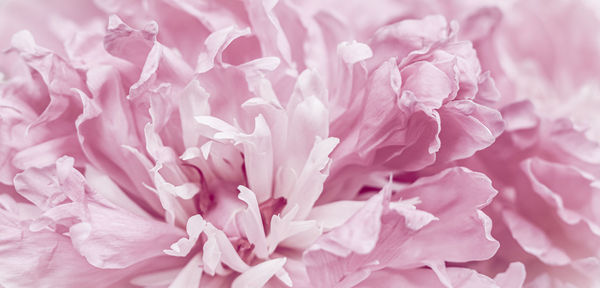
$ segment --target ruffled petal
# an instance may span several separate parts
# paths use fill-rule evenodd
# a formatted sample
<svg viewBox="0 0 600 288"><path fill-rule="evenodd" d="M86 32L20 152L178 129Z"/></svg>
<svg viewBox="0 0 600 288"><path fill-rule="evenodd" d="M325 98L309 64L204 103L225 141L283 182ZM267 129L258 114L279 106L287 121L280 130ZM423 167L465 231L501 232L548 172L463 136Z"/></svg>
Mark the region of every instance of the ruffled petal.
<svg viewBox="0 0 600 288"><path fill-rule="evenodd" d="M485 176L463 169L449 169L435 176L421 179L395 194L392 198L405 197L412 200L397 200L390 202L390 188L386 187L379 193L371 198L350 218L342 225L323 235L304 255L304 260L307 264L307 271L312 283L322 288L337 284L349 287L366 279L371 272L387 267L393 267L397 269L409 269L441 261L464 262L487 259L495 253L499 246L497 241L491 237L491 221L480 209L489 204L496 193ZM442 198L438 192L438 185L443 185L446 192ZM441 235L449 240L442 243L434 241Z"/></svg>
<svg viewBox="0 0 600 288"><path fill-rule="evenodd" d="M90 264L100 268L125 268L150 258L156 257L162 254L160 247L165 247L179 237L181 232L176 228L161 222L136 215L113 204L101 198L89 188L83 175L73 168L73 158L63 157L57 161L55 168L48 168L41 170L28 169L17 177L20 184L17 192L29 199L45 212L33 222L30 229L39 231L47 226L56 232L66 228L74 248L85 257ZM42 185L47 185L52 184L52 189L37 189ZM46 182L40 182L41 177L47 178ZM116 217L120 221L111 221Z"/></svg>

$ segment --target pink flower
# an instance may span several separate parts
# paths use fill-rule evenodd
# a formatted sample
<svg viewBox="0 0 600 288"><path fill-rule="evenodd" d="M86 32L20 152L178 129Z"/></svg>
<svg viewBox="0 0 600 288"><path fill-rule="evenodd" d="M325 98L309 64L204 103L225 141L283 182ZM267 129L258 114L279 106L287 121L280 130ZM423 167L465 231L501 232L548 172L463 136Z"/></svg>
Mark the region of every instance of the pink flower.
<svg viewBox="0 0 600 288"><path fill-rule="evenodd" d="M590 98L595 74L600 45L589 38L598 19L579 2L567 5L555 0L542 13L535 10L538 0L499 4L494 1L379 1L373 5L357 1L196 1L174 0L80 1L9 1L0 7L0 42L7 48L0 58L0 259L0 286L6 287L489 287L592 286L600 269L600 215L595 207L600 205L596 177L600 176L599 146L566 117ZM576 46L584 50L574 58L568 53ZM579 94L572 102L567 93L577 90ZM556 25L558 17L567 19L566 25Z"/></svg>

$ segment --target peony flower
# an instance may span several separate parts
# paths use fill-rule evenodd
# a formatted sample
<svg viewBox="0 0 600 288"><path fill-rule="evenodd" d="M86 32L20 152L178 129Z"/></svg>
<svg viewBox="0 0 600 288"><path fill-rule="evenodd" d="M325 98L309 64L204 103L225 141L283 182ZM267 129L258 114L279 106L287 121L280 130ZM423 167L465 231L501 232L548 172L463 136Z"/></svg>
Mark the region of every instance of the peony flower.
<svg viewBox="0 0 600 288"><path fill-rule="evenodd" d="M495 1L379 1L373 5L354 1L193 1L177 0L9 1L0 6L0 42L6 49L0 57L0 254L0 287L496 287L589 287L598 283L600 219L595 207L600 204L596 178L599 174L598 145L567 117L581 101L571 101L568 92L594 86L594 67L584 68L600 53L596 42L573 32L580 26L589 29L598 18L580 4L552 3L545 12L535 13L536 0L500 4ZM562 42L580 43L585 52L576 57L566 57L572 47ZM570 103L566 109L543 97L551 90L553 99ZM556 25L554 20L566 16L569 25ZM548 26L556 34L534 34Z"/></svg>

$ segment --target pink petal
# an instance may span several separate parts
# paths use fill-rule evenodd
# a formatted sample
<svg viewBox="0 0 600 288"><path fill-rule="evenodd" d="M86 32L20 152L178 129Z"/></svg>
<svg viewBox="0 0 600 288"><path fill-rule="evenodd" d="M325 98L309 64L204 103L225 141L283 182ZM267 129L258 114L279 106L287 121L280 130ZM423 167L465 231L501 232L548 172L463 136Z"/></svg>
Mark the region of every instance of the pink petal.
<svg viewBox="0 0 600 288"><path fill-rule="evenodd" d="M201 280L203 272L202 267L202 263L199 253L189 260L189 261L184 267L177 275L173 282L169 286L169 288L176 288L197 287L201 284Z"/></svg>
<svg viewBox="0 0 600 288"><path fill-rule="evenodd" d="M170 250L164 250L165 254L175 256L183 257L187 256L198 240L201 234L206 226L206 222L201 215L194 215L188 219L186 226L186 230L188 234L188 238L181 238L175 243L171 245Z"/></svg>
<svg viewBox="0 0 600 288"><path fill-rule="evenodd" d="M520 262L512 262L509 266L505 272L497 274L494 279L499 286L503 288L517 288L522 287L525 280L526 273L525 269L525 265Z"/></svg>
<svg viewBox="0 0 600 288"><path fill-rule="evenodd" d="M286 258L278 258L276 259L268 260L250 268L235 279L230 287L237 288L263 287L267 282L267 281L282 269L286 261ZM288 286L291 287L291 281Z"/></svg>
<svg viewBox="0 0 600 288"><path fill-rule="evenodd" d="M544 262L551 265L563 265L568 264L571 260L565 252L554 244L552 242L551 238L540 229L516 213L509 211L504 211L503 216L504 220L507 224L513 236L525 251L537 257Z"/></svg>
<svg viewBox="0 0 600 288"><path fill-rule="evenodd" d="M440 115L443 126L440 133L440 138L442 142L441 148L438 154L438 161L450 161L470 157L476 152L490 146L501 133L504 127L504 123L499 112L484 106L465 100L458 100L446 104L440 111ZM462 131L469 131L469 133L462 133Z"/></svg>
<svg viewBox="0 0 600 288"><path fill-rule="evenodd" d="M237 197L247 204L247 209L239 215L238 221L241 225L240 229L244 232L249 242L254 245L254 252L259 257L264 259L268 257L265 231L263 225L257 200L255 196L254 192L243 186L239 186L238 188L240 192Z"/></svg>

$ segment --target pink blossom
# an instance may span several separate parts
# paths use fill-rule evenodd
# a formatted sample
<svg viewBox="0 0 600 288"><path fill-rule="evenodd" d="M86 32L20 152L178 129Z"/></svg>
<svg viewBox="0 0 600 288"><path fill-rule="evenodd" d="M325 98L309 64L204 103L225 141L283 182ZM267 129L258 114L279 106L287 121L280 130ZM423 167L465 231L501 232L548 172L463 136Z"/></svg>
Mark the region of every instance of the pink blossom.
<svg viewBox="0 0 600 288"><path fill-rule="evenodd" d="M303 1L69 0L31 1L0 2L0 99L0 286L5 287L592 287L600 282L600 189L600 153L593 109L597 103L600 48L596 27L600 18L592 2L551 0L490 1Z"/></svg>

